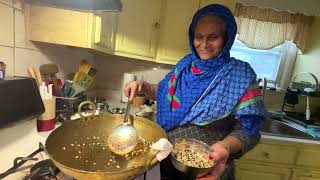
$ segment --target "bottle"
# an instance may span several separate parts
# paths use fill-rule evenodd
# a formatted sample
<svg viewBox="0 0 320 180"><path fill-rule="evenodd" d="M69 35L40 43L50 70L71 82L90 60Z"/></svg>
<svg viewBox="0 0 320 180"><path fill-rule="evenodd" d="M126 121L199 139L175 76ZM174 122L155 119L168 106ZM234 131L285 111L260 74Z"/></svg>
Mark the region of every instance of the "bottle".
<svg viewBox="0 0 320 180"><path fill-rule="evenodd" d="M6 64L4 62L0 61L0 79L4 79L5 78Z"/></svg>

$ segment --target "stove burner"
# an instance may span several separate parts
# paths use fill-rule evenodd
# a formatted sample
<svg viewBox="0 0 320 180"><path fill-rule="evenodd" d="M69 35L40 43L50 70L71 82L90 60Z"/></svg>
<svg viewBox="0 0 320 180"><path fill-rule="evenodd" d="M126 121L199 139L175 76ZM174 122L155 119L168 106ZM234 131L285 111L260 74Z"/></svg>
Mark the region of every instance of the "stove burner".
<svg viewBox="0 0 320 180"><path fill-rule="evenodd" d="M44 160L37 163L30 169L30 179L33 180L44 180L57 179L57 177L60 172L60 170L55 166L51 160L47 159L48 160Z"/></svg>

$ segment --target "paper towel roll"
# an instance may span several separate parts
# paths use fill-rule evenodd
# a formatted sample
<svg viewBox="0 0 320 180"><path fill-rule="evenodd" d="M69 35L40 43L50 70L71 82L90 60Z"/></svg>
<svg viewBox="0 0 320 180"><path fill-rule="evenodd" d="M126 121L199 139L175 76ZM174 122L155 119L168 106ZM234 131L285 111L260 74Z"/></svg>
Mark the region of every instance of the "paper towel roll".
<svg viewBox="0 0 320 180"><path fill-rule="evenodd" d="M123 90L124 90L125 84L131 81L135 80L135 75L128 73L124 73L123 76L122 86L121 91L122 91L121 96L121 102L128 102L128 97L126 97Z"/></svg>

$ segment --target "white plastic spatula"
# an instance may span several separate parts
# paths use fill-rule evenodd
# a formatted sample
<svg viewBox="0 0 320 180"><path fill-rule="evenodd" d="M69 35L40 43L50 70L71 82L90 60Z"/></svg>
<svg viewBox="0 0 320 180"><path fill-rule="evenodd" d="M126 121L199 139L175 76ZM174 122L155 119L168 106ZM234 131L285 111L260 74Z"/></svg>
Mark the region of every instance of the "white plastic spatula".
<svg viewBox="0 0 320 180"><path fill-rule="evenodd" d="M128 118L130 113L130 109L132 102L133 101L129 101L127 104L127 108L125 116L123 123L115 128L108 138L108 146L110 150L116 154L123 155L128 153L132 151L138 143L139 137L138 139L138 134L136 128L132 125L128 123Z"/></svg>

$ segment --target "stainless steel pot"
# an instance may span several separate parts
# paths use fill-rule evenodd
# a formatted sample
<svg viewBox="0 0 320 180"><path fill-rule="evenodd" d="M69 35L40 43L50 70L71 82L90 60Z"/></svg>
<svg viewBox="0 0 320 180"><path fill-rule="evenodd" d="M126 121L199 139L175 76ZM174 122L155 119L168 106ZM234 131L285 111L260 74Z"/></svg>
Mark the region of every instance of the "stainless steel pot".
<svg viewBox="0 0 320 180"><path fill-rule="evenodd" d="M170 156L171 161L175 168L181 172L182 172L192 178L200 177L212 171L216 163L212 161L212 166L210 167L205 168L193 167L186 164L185 164L177 159L173 154L174 154L180 151L180 152L187 151L191 151L198 155L200 159L200 155L202 159L207 159L212 151L211 147L203 142L194 139L182 138L184 139L179 139L175 141L173 150Z"/></svg>

